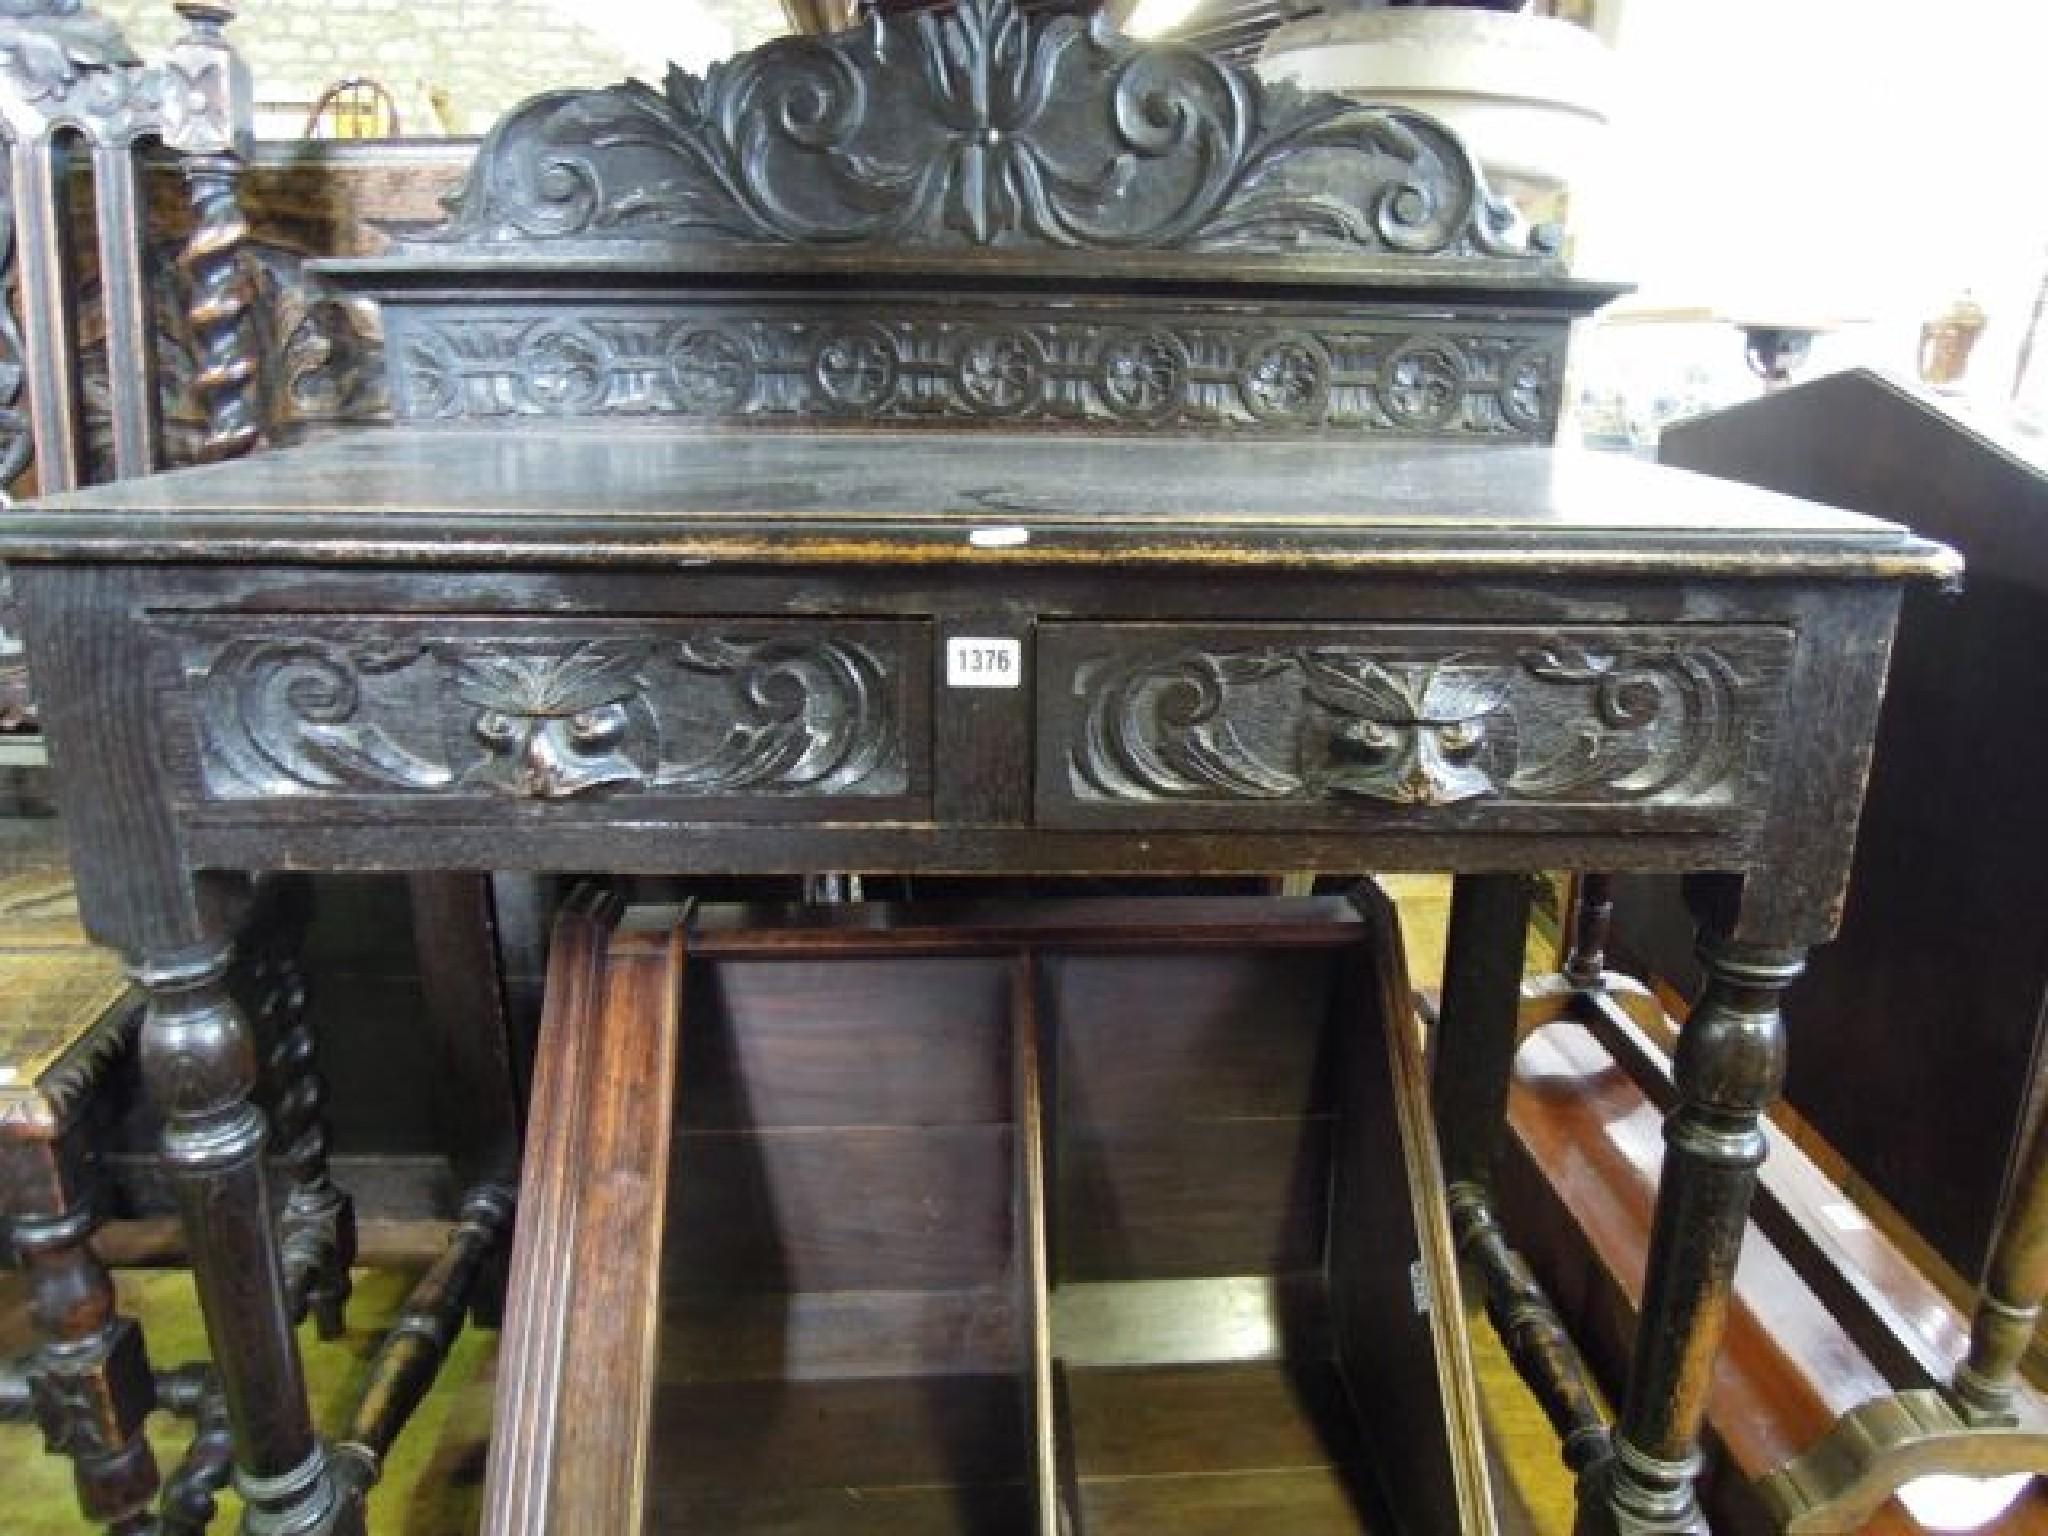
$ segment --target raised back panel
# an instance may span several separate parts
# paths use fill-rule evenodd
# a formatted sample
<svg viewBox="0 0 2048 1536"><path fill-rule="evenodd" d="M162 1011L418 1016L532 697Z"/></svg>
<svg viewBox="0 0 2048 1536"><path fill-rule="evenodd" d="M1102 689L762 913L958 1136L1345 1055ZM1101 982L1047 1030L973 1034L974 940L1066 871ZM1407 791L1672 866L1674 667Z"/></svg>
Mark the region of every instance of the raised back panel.
<svg viewBox="0 0 2048 1536"><path fill-rule="evenodd" d="M376 260L326 263L329 279L385 300L393 408L404 421L480 424L549 417L666 423L924 424L1129 431L1334 432L1528 441L1554 435L1569 321L1615 292L1566 277L1554 229L1531 229L1489 191L1471 155L1444 127L1415 112L1277 85L1188 47L1146 47L1116 35L1100 17L1017 10L1012 0L964 0L952 8L882 18L835 37L781 39L694 76L539 96L511 112L488 137L444 228Z"/></svg>
<svg viewBox="0 0 2048 1536"><path fill-rule="evenodd" d="M692 976L674 1163L667 1283L670 1293L994 1290L1006 1284L1012 1260L1012 1112L1007 1049L1007 969L999 957L730 961L701 965Z"/></svg>
<svg viewBox="0 0 2048 1536"><path fill-rule="evenodd" d="M1328 1217L1331 1158L1329 1030L1332 957L1325 952L1245 951L1210 954L1061 956L1046 962L1056 1049L1053 1257L1059 1282L1093 1282L1283 1274L1321 1268Z"/></svg>

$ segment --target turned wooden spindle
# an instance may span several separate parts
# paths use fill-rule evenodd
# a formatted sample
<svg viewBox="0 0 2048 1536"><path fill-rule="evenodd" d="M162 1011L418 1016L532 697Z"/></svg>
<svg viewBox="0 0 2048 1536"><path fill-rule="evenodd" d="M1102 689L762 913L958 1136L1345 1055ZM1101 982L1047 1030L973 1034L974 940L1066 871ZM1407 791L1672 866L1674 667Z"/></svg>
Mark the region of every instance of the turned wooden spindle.
<svg viewBox="0 0 2048 1536"><path fill-rule="evenodd" d="M1570 921L1568 943L1561 972L1574 987L1586 988L1599 985L1606 971L1606 952L1611 933L1614 877L1610 874L1588 872L1579 874L1574 880L1574 906Z"/></svg>
<svg viewBox="0 0 2048 1536"><path fill-rule="evenodd" d="M2002 1422L2012 1419L2020 1363L2035 1333L2048 1292L2048 1127L2037 1128L2011 1207L2006 1212L1987 1269L1973 1322L1969 1352L1954 1377L1953 1390L1959 1408L1971 1421Z"/></svg>

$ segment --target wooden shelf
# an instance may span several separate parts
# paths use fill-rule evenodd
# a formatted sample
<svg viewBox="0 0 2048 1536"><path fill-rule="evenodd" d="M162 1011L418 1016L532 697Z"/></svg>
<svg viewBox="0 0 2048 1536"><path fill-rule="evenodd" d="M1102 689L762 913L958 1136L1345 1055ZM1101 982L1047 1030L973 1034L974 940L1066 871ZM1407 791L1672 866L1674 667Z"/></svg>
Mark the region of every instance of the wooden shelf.
<svg viewBox="0 0 2048 1536"><path fill-rule="evenodd" d="M861 909L832 916L573 908L555 950L487 1502L489 1531L636 1530L750 1536L1112 1536L1284 1529L1304 1536L1494 1530L1442 1186L1391 909L1369 892L1352 901L1085 901L1041 909ZM537 1411L550 1400L579 1406L573 1425Z"/></svg>

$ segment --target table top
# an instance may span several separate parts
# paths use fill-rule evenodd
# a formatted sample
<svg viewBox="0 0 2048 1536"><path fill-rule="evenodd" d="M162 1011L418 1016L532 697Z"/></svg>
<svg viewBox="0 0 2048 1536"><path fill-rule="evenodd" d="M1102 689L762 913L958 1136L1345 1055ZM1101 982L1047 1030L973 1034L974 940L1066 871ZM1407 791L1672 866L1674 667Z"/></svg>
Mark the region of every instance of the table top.
<svg viewBox="0 0 2048 1536"><path fill-rule="evenodd" d="M660 565L709 561L1128 563L1665 571L1686 574L1953 578L1954 555L1889 523L1621 457L1536 447L1318 439L1286 440L905 431L701 431L401 428L363 431L278 453L53 496L0 515L0 557L17 561L164 561L411 565L597 564Z"/></svg>

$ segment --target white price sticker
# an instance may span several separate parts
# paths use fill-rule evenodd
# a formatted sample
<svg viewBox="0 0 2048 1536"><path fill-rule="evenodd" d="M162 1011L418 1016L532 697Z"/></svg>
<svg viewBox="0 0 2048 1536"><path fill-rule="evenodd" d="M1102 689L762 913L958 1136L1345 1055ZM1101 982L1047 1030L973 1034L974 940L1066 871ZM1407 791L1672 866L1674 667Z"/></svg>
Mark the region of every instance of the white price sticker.
<svg viewBox="0 0 2048 1536"><path fill-rule="evenodd" d="M946 657L946 679L948 687L965 688L1011 689L1022 686L1022 643L1016 638L955 636L948 639Z"/></svg>

